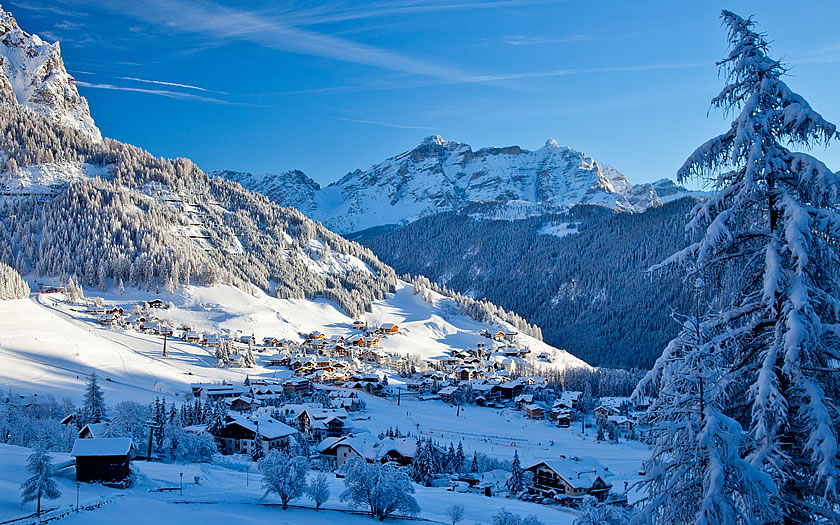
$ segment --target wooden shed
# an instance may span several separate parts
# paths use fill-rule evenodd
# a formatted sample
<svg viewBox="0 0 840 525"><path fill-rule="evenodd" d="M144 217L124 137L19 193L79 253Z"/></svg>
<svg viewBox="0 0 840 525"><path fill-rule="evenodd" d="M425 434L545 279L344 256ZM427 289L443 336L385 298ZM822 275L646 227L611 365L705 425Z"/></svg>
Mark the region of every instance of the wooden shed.
<svg viewBox="0 0 840 525"><path fill-rule="evenodd" d="M76 439L71 454L76 460L76 480L82 482L123 482L129 477L130 472L129 468L130 454L133 448L132 440L128 438L100 438L96 439Z"/></svg>

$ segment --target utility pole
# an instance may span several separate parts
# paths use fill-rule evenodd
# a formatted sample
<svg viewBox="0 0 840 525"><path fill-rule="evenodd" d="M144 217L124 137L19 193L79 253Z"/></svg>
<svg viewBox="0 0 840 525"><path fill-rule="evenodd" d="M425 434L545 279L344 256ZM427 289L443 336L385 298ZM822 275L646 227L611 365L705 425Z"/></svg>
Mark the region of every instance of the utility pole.
<svg viewBox="0 0 840 525"><path fill-rule="evenodd" d="M166 347L167 343L167 334L168 333L164 332L163 352L163 357L167 357Z"/></svg>
<svg viewBox="0 0 840 525"><path fill-rule="evenodd" d="M401 394L401 388L402 387L398 386L398 396L397 405L400 406Z"/></svg>
<svg viewBox="0 0 840 525"><path fill-rule="evenodd" d="M180 477L180 494L182 497L183 493L183 472L181 472L179 473Z"/></svg>

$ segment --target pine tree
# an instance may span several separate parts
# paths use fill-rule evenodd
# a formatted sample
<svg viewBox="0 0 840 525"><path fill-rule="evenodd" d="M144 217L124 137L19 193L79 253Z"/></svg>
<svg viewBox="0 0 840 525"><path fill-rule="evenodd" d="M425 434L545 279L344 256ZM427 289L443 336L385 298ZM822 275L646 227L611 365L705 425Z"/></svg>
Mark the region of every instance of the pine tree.
<svg viewBox="0 0 840 525"><path fill-rule="evenodd" d="M430 456L430 441L426 442L418 439L414 457L412 462L411 471L411 476L414 481L425 486L429 486L432 478L432 459Z"/></svg>
<svg viewBox="0 0 840 525"><path fill-rule="evenodd" d="M478 473L479 471L479 463L477 453L477 451L474 451L474 455L473 455L470 468L470 472L473 473Z"/></svg>
<svg viewBox="0 0 840 525"><path fill-rule="evenodd" d="M98 423L102 422L105 416L105 410L106 410L104 398L101 388L98 384L96 373L91 373L88 380L84 397L83 412L83 424L94 423Z"/></svg>
<svg viewBox="0 0 840 525"><path fill-rule="evenodd" d="M524 473L521 466L520 460L518 455L518 451L515 451L511 469L511 475L505 484L512 494L516 494L524 489Z"/></svg>
<svg viewBox="0 0 840 525"><path fill-rule="evenodd" d="M21 486L21 492L22 502L25 503L32 501L37 501L37 515L41 516L41 498L54 499L60 497L61 493L54 478L56 474L55 466L52 463L52 458L47 451L44 442L38 441L32 453L28 459L27 471L33 475L25 481Z"/></svg>
<svg viewBox="0 0 840 525"><path fill-rule="evenodd" d="M671 439L682 433L683 442L675 452L706 480L676 504L672 498L680 473L654 451L655 477L648 476L650 498L641 519L650 523L669 514L669 509L680 504L689 522L762 523L766 520L801 523L836 519L838 466L837 397L836 364L839 357L837 332L840 290L840 263L836 250L840 228L837 200L840 190L838 176L811 155L785 147L807 148L837 139L836 127L826 121L784 83L785 67L769 55L769 44L752 21L724 10L722 20L729 33L730 53L719 65L728 83L711 104L727 113L738 113L729 130L698 148L677 173L680 183L694 178L714 186L717 193L694 208L689 225L694 241L664 263L686 267L689 276L714 284L694 337L687 328L666 350L643 384L657 382L667 397L654 407L654 417L666 418L683 410L689 396L696 398L695 422L678 416ZM755 494L755 490L770 492L770 498ZM695 370L679 362L704 366ZM739 492L751 483L756 489Z"/></svg>
<svg viewBox="0 0 840 525"><path fill-rule="evenodd" d="M462 445L462 442L459 442L452 466L452 471L459 474L464 471L465 463L465 457Z"/></svg>
<svg viewBox="0 0 840 525"><path fill-rule="evenodd" d="M252 461L258 461L265 457L264 444L264 440L259 428L259 424L256 423L255 435L252 446Z"/></svg>

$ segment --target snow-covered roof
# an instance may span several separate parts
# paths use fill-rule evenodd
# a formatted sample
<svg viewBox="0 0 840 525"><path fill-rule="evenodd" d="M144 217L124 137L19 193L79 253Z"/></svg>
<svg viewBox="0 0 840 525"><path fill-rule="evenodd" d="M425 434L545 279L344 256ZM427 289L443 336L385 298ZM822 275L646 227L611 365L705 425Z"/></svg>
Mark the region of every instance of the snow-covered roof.
<svg viewBox="0 0 840 525"><path fill-rule="evenodd" d="M71 456L78 457L93 457L116 456L127 455L133 447L131 438L99 438L97 439L76 439L71 452Z"/></svg>
<svg viewBox="0 0 840 525"><path fill-rule="evenodd" d="M93 438L102 437L107 429L108 425L107 423L89 423L83 427L80 431L79 435L81 436L82 434L87 433Z"/></svg>
<svg viewBox="0 0 840 525"><path fill-rule="evenodd" d="M265 438L270 440L288 436L295 434L297 431L289 426L268 416L263 416L252 418L229 416L226 425L236 424L253 432L259 428L259 433Z"/></svg>
<svg viewBox="0 0 840 525"><path fill-rule="evenodd" d="M541 464L544 464L556 473L574 488L590 489L599 477L607 487L613 486L607 478L613 475L600 462L593 458L589 457L582 457L580 458L556 459L541 461L530 466L525 470L529 470Z"/></svg>

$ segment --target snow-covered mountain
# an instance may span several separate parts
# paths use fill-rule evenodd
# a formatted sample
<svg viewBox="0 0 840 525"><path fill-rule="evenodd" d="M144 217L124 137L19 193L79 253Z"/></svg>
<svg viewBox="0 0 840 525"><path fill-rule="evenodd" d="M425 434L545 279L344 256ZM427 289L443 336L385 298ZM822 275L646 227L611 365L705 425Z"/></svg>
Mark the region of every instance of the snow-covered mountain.
<svg viewBox="0 0 840 525"><path fill-rule="evenodd" d="M87 101L79 94L73 77L67 73L62 58L59 43L49 44L36 35L27 33L20 28L11 13L4 11L0 8L0 100L24 106L61 124L78 130L95 141L101 140L101 134L91 117Z"/></svg>
<svg viewBox="0 0 840 525"><path fill-rule="evenodd" d="M355 170L323 189L299 170L278 175L254 175L240 172L220 171L213 174L236 181L251 190L262 193L284 206L293 206L333 230L345 234L384 225L406 223L441 212L459 210L471 202L488 201L546 203L555 208L568 208L580 203L598 204L626 211L641 211L690 193L667 179L651 184L632 185L617 168L596 161L585 154L568 147L561 147L551 138L536 152L514 146L473 150L470 145L431 136L414 148L364 170Z"/></svg>

